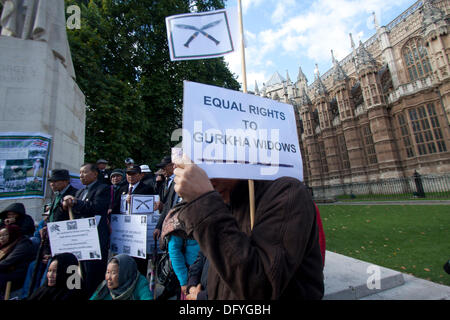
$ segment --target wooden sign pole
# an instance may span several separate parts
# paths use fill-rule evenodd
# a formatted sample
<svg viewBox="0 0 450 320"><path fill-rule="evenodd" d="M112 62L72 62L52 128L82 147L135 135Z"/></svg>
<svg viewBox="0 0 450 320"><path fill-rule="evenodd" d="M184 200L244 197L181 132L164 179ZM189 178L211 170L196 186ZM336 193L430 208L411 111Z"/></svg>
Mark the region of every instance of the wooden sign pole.
<svg viewBox="0 0 450 320"><path fill-rule="evenodd" d="M239 22L240 33L241 39L241 58L243 86L243 92L247 94L247 79L246 74L245 51L245 44L243 28L242 7L241 0L238 0ZM255 212L255 208L254 185L254 180L248 180L249 193L250 215L250 221L251 229L253 229Z"/></svg>
<svg viewBox="0 0 450 320"><path fill-rule="evenodd" d="M11 289L12 283L11 281L8 281L6 285L5 293L4 298L5 302L7 300L9 300L10 296Z"/></svg>

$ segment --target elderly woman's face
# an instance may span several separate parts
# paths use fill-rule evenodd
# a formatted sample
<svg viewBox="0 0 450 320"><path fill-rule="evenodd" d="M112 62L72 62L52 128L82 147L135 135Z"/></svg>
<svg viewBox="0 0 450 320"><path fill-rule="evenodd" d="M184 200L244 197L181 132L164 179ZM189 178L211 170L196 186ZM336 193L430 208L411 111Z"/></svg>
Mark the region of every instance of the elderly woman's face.
<svg viewBox="0 0 450 320"><path fill-rule="evenodd" d="M0 230L0 245L2 245L8 243L9 239L9 234L7 229L5 228L4 228Z"/></svg>
<svg viewBox="0 0 450 320"><path fill-rule="evenodd" d="M120 175L116 174L112 176L111 179L112 184L115 185L121 182L122 180L122 175Z"/></svg>
<svg viewBox="0 0 450 320"><path fill-rule="evenodd" d="M119 285L119 266L118 264L114 262L110 262L107 267L107 272L106 270L105 278L107 285L108 289L112 290L113 289L117 288Z"/></svg>
<svg viewBox="0 0 450 320"><path fill-rule="evenodd" d="M56 284L57 271L58 261L56 260L54 260L49 266L47 273L48 285L50 287L55 286Z"/></svg>

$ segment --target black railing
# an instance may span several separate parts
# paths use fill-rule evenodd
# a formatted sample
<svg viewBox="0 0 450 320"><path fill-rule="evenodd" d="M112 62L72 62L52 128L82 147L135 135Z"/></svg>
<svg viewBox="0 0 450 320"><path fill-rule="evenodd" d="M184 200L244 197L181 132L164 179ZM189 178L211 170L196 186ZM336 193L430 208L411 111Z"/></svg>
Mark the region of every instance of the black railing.
<svg viewBox="0 0 450 320"><path fill-rule="evenodd" d="M426 199L433 200L445 199L450 200L450 174L442 175L422 175L415 173L413 177L397 178L364 182L342 184L318 187L312 188L313 197L317 202L348 201L365 201L369 200L373 201L406 200Z"/></svg>

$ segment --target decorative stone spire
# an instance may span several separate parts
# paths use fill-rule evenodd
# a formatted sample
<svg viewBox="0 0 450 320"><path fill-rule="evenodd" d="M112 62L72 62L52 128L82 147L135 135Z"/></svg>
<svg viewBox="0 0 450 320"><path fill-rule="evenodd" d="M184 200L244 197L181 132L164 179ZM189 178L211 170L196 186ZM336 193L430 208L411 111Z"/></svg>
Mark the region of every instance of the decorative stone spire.
<svg viewBox="0 0 450 320"><path fill-rule="evenodd" d="M380 26L379 25L378 20L377 20L375 11L372 12L373 18L373 22L376 29L378 30Z"/></svg>
<svg viewBox="0 0 450 320"><path fill-rule="evenodd" d="M354 52L355 49L355 45L352 35L352 33L349 33L349 35L351 43L351 47Z"/></svg>
<svg viewBox="0 0 450 320"><path fill-rule="evenodd" d="M259 95L260 93L258 87L256 79L255 81L255 85L254 89L255 95Z"/></svg>
<svg viewBox="0 0 450 320"><path fill-rule="evenodd" d="M297 81L302 81L302 80L306 82L306 84L308 80L307 79L302 70L300 66L299 65L299 70L298 74Z"/></svg>
<svg viewBox="0 0 450 320"><path fill-rule="evenodd" d="M342 68L339 63L334 56L334 53L332 49L331 51L332 61L334 66L333 71L333 77L334 83L341 81L345 81L348 78L346 74Z"/></svg>
<svg viewBox="0 0 450 320"><path fill-rule="evenodd" d="M303 87L302 89L302 93L300 101L300 105L303 106L313 105L307 93L305 88Z"/></svg>
<svg viewBox="0 0 450 320"><path fill-rule="evenodd" d="M289 75L288 70L286 70L286 82L288 85L292 83L290 78Z"/></svg>
<svg viewBox="0 0 450 320"><path fill-rule="evenodd" d="M320 96L328 94L327 93L327 91L322 81L321 80L319 71L318 66L318 65L316 62L314 71L315 77L314 88L316 95Z"/></svg>
<svg viewBox="0 0 450 320"><path fill-rule="evenodd" d="M266 97L267 95L266 90L266 86L264 82L263 83L263 87L261 91L261 95L262 97Z"/></svg>
<svg viewBox="0 0 450 320"><path fill-rule="evenodd" d="M361 40L359 42L359 46L357 50L356 61L357 70L359 70L368 67L376 67L376 61L372 56L367 50Z"/></svg>

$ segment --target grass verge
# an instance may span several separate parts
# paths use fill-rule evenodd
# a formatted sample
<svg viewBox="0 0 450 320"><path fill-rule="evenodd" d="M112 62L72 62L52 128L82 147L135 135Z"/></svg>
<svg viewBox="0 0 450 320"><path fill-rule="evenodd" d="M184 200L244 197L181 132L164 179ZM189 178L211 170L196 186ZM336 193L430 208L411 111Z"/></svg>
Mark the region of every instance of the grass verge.
<svg viewBox="0 0 450 320"><path fill-rule="evenodd" d="M443 269L443 265L450 257L450 206L442 205L360 205L356 206L344 205L319 205L325 233L327 250L335 252L392 269L441 284L450 285L450 276Z"/></svg>

